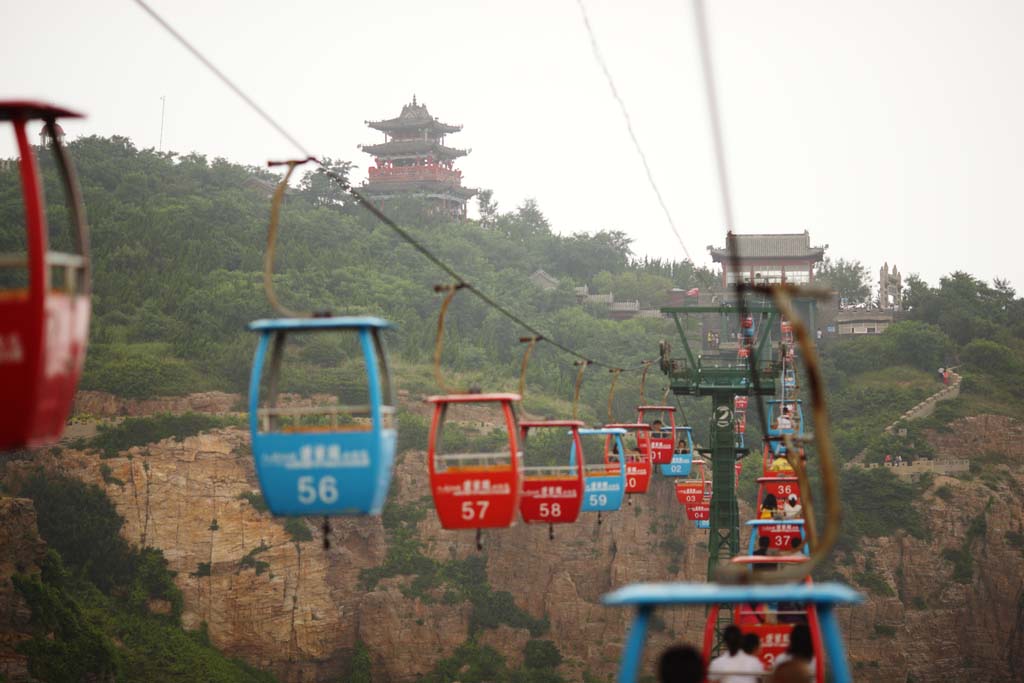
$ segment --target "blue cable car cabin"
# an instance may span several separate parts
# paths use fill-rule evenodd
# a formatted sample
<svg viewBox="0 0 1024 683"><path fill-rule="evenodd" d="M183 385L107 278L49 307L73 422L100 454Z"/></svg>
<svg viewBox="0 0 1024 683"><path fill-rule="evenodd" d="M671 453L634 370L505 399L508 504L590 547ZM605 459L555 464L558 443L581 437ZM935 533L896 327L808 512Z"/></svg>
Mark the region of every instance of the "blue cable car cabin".
<svg viewBox="0 0 1024 683"><path fill-rule="evenodd" d="M249 393L249 418L255 467L266 503L273 514L289 516L380 515L390 485L397 440L395 410L385 352L380 332L391 325L386 321L371 317L329 317L321 318L257 320L248 327L260 335L253 362ZM333 341L355 341L353 354L363 360L366 405L343 405L340 396L337 405L280 405L281 373L288 337L298 335L309 338L333 335Z"/></svg>
<svg viewBox="0 0 1024 683"><path fill-rule="evenodd" d="M582 512L607 512L620 510L623 502L626 485L626 471L620 457L618 464L614 463L609 456L616 453L621 454L626 452L622 440L627 431L622 428L585 428L577 430L581 440L593 440L586 437L600 436L607 456L599 463L589 464L584 463L584 496L582 504ZM574 441L570 451L570 465L575 466L577 455ZM617 449L612 447L613 442Z"/></svg>
<svg viewBox="0 0 1024 683"><path fill-rule="evenodd" d="M675 433L673 455L670 463L659 465L661 474L668 477L680 477L689 475L692 467L694 447L691 426L680 426L675 428Z"/></svg>
<svg viewBox="0 0 1024 683"><path fill-rule="evenodd" d="M768 437L778 437L785 434L804 435L804 417L802 407L802 401L798 399L788 399L784 400L775 399L767 401L768 411ZM771 441L771 448L777 454L783 445L781 441Z"/></svg>
<svg viewBox="0 0 1024 683"><path fill-rule="evenodd" d="M847 586L836 583L814 584L773 584L725 585L710 583L650 583L626 586L604 596L601 601L608 606L627 606L635 609L634 618L624 645L617 679L619 683L634 683L639 680L644 648L651 617L659 606L703 606L777 603L781 602L816 606L824 654L834 683L849 683L853 680L846 659L845 648L834 608L838 605L862 603L863 596Z"/></svg>

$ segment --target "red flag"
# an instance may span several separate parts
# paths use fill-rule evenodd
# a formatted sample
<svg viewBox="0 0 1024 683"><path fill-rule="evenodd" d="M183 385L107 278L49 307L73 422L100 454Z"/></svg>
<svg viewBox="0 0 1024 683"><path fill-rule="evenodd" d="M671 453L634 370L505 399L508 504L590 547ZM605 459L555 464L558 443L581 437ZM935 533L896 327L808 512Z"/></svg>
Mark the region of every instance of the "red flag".
<svg viewBox="0 0 1024 683"><path fill-rule="evenodd" d="M686 294L687 297L695 297L699 296L699 288L695 287L687 291Z"/></svg>

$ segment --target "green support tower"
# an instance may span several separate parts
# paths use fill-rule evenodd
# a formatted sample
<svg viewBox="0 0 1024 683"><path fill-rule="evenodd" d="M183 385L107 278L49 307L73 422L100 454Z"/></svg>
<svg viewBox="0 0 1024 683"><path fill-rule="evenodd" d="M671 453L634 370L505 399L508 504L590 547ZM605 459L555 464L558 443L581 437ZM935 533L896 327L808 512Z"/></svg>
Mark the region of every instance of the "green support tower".
<svg viewBox="0 0 1024 683"><path fill-rule="evenodd" d="M712 572L718 563L727 561L738 554L740 545L738 501L735 483L735 465L742 452L736 446L734 426L733 403L735 395L754 395L771 396L775 394L781 367L772 357L769 340L777 318L776 308L760 305L748 306L746 310L751 316L761 316L754 344L758 367L751 367L750 361L705 354L695 357L688 342L680 315L718 313L725 320L738 314L737 307L730 305L666 307L660 310L673 318L685 352L685 357L672 358L670 346L664 345L661 351L661 369L669 378L671 391L676 395L711 396L713 409L710 425L710 447L712 478L712 498L710 508L710 527L708 569L708 579L713 580ZM731 619L731 611L723 610L723 628Z"/></svg>

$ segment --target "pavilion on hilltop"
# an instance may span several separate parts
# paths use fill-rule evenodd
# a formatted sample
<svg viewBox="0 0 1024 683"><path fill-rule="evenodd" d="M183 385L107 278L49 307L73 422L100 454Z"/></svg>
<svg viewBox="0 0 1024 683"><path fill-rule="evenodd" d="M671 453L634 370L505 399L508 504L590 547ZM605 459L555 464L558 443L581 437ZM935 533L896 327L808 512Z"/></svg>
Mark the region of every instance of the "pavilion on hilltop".
<svg viewBox="0 0 1024 683"><path fill-rule="evenodd" d="M466 202L478 191L462 186L462 172L453 167L455 159L466 155L469 151L446 146L444 136L460 131L463 126L444 123L430 115L425 105L418 104L414 95L411 103L404 105L399 117L378 121L365 121L367 126L384 133L384 143L360 146L361 150L373 156L375 165L369 168L368 180L360 189L370 199L381 201L402 197L418 197L426 199L436 211L447 213L456 218L466 218Z"/></svg>
<svg viewBox="0 0 1024 683"><path fill-rule="evenodd" d="M729 287L738 282L753 282L757 284L767 284L785 282L800 285L813 283L815 265L823 260L828 245L812 247L808 231L801 233L779 234L734 234L740 259L740 272L735 272L727 244L721 248L708 246L713 261L722 265L722 286Z"/></svg>

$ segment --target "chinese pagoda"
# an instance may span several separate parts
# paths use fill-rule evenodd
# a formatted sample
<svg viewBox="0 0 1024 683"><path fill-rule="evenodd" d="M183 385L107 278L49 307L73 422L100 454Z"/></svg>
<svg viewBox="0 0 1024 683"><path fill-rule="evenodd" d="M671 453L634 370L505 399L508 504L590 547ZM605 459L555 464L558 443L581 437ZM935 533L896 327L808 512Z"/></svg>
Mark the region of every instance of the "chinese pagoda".
<svg viewBox="0 0 1024 683"><path fill-rule="evenodd" d="M463 127L444 123L430 115L425 105L418 104L414 95L412 103L404 105L398 118L379 121L365 121L366 125L384 133L385 139L381 144L361 145L360 149L374 157L375 165L369 168L368 181L360 188L369 198L380 201L401 197L420 197L426 199L436 211L447 213L456 218L465 218L467 200L478 191L462 186L462 173L453 166L455 160L469 152L444 145L446 135L460 131Z"/></svg>

